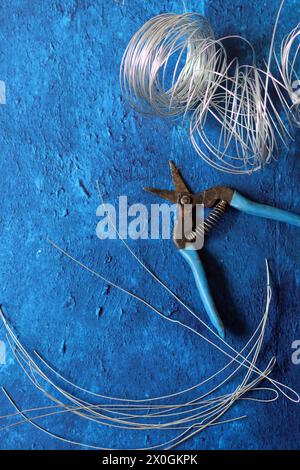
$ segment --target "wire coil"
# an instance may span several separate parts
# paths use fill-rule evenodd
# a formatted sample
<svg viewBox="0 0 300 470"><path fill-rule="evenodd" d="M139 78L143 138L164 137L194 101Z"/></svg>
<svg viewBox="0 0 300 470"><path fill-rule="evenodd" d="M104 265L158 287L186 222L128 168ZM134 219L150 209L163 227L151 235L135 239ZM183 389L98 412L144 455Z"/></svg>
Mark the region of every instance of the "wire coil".
<svg viewBox="0 0 300 470"><path fill-rule="evenodd" d="M122 60L120 72L120 81L123 94L136 109L145 114L153 114L175 116L185 113L199 102L200 97L215 83L216 79L214 72L218 68L221 72L227 59L224 48L217 47L212 29L207 19L200 15L192 13L178 14L167 13L152 18L136 32L129 43Z"/></svg>
<svg viewBox="0 0 300 470"><path fill-rule="evenodd" d="M226 75L218 85L218 92L211 96L210 102L201 102L192 115L190 125L190 135L191 141L197 153L209 164L215 168L224 172L237 174L250 173L260 169L274 158L278 150L277 136L286 144L288 137L288 131L266 89L264 80L255 66L239 66L238 62L234 61L229 68L234 69L230 76ZM206 129L209 124L213 124L214 130L213 134ZM267 106L263 104L267 96Z"/></svg>
<svg viewBox="0 0 300 470"><path fill-rule="evenodd" d="M239 36L230 36L216 40L208 20L200 15L191 13L177 14L162 14L151 19L135 33L128 45L122 60L120 75L121 87L124 95L134 108L145 114L156 114L162 116L175 116L190 114L190 138L195 150L203 160L214 168L232 174L250 174L261 169L278 156L279 142L287 149L291 138L290 123L300 126L300 92L294 89L300 84L296 70L299 51L300 24L286 37L281 46L280 58L275 57L274 48L275 35L283 2L282 0L276 19L272 37L268 63L265 70L257 68L254 49L250 42ZM241 66L235 58L229 64L224 44L227 40L232 38L246 42L252 53L252 64ZM270 66L274 54L282 79L278 79L272 74ZM282 110L288 117L288 125L282 115ZM290 105L285 95L292 101Z"/></svg>

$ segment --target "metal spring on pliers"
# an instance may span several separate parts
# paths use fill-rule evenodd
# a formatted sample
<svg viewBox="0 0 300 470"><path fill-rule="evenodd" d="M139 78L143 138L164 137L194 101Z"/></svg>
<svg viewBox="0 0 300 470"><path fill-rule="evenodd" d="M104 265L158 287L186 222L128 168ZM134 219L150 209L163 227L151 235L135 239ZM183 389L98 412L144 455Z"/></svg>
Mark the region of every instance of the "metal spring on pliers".
<svg viewBox="0 0 300 470"><path fill-rule="evenodd" d="M186 239L190 242L194 242L198 236L202 236L209 233L212 228L217 224L225 212L228 206L229 205L227 201L221 200L211 212L205 220L201 223L196 226L196 228L187 235L186 234Z"/></svg>

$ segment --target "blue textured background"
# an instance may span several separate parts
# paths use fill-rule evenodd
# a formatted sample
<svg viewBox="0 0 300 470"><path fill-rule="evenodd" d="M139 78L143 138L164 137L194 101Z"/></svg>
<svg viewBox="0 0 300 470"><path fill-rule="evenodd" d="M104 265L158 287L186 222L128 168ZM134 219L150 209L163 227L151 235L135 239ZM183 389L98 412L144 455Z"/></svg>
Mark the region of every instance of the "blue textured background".
<svg viewBox="0 0 300 470"><path fill-rule="evenodd" d="M97 220L95 213L98 203L95 181L99 175L107 202L113 202L121 194L128 194L128 203L154 200L141 189L147 185L165 186L169 178L168 159L173 158L183 170L194 191L221 183L230 185L257 200L300 213L299 192L300 157L297 142L261 173L250 176L231 176L218 173L203 163L195 153L180 122L176 124L156 118L145 118L130 109L121 97L118 81L119 64L124 50L133 33L149 18L161 12L183 12L181 1L125 0L124 7L111 0L44 0L2 0L0 8L0 78L7 84L7 105L0 107L0 183L1 187L0 254L1 258L0 301L15 330L28 349L36 349L73 381L91 389L119 396L137 397L164 394L189 386L224 364L224 357L211 349L204 342L161 319L121 294L101 283L53 250L46 241L47 236L108 277L152 300L156 306L194 326L193 321L135 264L119 241L101 242L95 235ZM300 268L300 235L296 228L252 218L231 210L210 238L203 256L214 296L226 323L229 341L236 347L243 344L261 317L265 298L265 256L270 260L274 293L266 345L263 352L262 364L275 353L279 361L274 376L300 390L300 367L291 363L292 341L300 337L299 300ZM230 416L249 415L247 420L207 430L185 444L185 448L213 449L298 448L300 434L299 407L280 399L277 403L266 405L243 401L236 405ZM189 9L203 13L209 18L217 36L241 33L253 42L259 57L266 57L279 1L208 0L186 2ZM167 241L131 241L130 245L183 300L205 316L188 267L183 264L172 243ZM80 423L70 416L42 422L56 433L97 445L112 447L131 447L155 444L172 434L127 433ZM25 378L9 352L7 366L0 366L0 380L22 408L45 403ZM0 433L0 449L72 448L26 425ZM288 0L280 21L279 38L299 21L299 0ZM13 410L2 394L0 400L1 415ZM101 306L104 312L99 319L95 313ZM0 339L5 339L2 327Z"/></svg>

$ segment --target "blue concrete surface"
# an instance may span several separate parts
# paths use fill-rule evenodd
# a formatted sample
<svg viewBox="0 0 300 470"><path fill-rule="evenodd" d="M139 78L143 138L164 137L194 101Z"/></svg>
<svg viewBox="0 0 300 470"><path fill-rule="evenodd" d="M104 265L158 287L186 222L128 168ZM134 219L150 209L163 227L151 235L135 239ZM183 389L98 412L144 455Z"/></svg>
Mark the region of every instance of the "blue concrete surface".
<svg viewBox="0 0 300 470"><path fill-rule="evenodd" d="M133 111L121 97L118 75L122 54L133 33L149 18L161 12L183 12L181 1L125 0L124 6L112 0L2 0L0 7L0 77L7 85L7 104L0 107L0 185L1 189L0 258L0 302L15 331L29 350L36 349L69 378L80 385L101 393L134 398L165 394L194 384L224 364L225 358L199 339L156 316L145 308L90 275L57 253L45 240L49 237L104 275L153 301L157 307L193 326L197 325L172 299L143 272L118 241L101 242L96 236L98 198L95 183L98 176L107 202L114 202L119 195L128 195L128 202L153 202L152 197L141 190L144 185L164 187L169 178L168 161L172 157L183 170L195 191L220 183L230 185L256 200L300 213L299 188L300 162L299 135L288 154L284 153L262 172L249 176L232 176L218 173L202 162L187 139L187 130L182 124L156 118L146 118ZM299 297L300 289L300 233L296 228L239 214L232 210L208 241L203 258L217 304L227 326L229 343L240 347L256 326L263 312L265 297L265 256L269 259L272 273L273 299L266 341L261 360L262 367L274 353L279 361L273 376L300 391L300 366L291 364L292 342L300 337ZM299 447L300 428L299 407L280 398L275 404L239 402L230 413L231 417L247 413L247 420L209 429L180 447L195 449L295 449ZM211 22L217 36L241 33L253 42L259 57L266 57L279 1L214 0L186 1L188 8L205 14ZM205 314L189 269L182 261L170 241L130 241L130 245L163 280L204 318ZM154 445L173 435L169 432L158 434L121 431L98 427L69 417L50 418L41 423L56 433L95 445L122 448ZM47 404L25 377L9 351L6 365L0 365L0 382L22 408ZM67 449L73 446L57 441L26 424L0 433L0 449ZM287 0L281 17L278 38L299 21L299 1ZM13 410L2 393L0 399L1 415ZM0 340L5 340L2 327Z"/></svg>

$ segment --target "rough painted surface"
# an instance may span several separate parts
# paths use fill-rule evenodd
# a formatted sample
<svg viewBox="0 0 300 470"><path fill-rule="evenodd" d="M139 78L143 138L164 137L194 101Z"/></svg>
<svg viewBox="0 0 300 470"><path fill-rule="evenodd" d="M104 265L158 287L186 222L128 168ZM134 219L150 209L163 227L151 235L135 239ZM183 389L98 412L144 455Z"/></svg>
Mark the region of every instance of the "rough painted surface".
<svg viewBox="0 0 300 470"><path fill-rule="evenodd" d="M7 104L0 107L0 179L1 191L0 256L1 268L0 301L16 332L29 350L36 349L69 378L80 385L105 394L135 398L166 394L199 382L225 363L225 358L196 337L165 321L88 274L58 254L45 240L48 236L109 278L139 293L169 314L196 325L138 266L118 241L100 242L95 235L97 199L95 180L99 177L108 203L122 194L128 195L129 203L144 201L150 204L151 196L142 192L142 187L151 184L164 187L169 177L167 162L171 156L184 170L194 190L221 183L231 185L257 200L300 212L299 189L300 157L297 142L261 173L252 176L234 177L214 172L196 156L180 123L144 118L131 110L121 97L118 81L119 65L123 51L135 30L152 16L165 11L182 12L181 1L125 0L125 6L111 0L45 0L2 0L0 8L0 78L7 84ZM296 228L256 219L230 211L221 226L209 240L203 257L215 298L226 323L229 343L240 348L258 323L263 311L265 296L265 257L269 258L274 292L271 313L261 366L275 353L278 364L273 376L300 390L300 367L291 363L291 343L300 337L299 301L300 267L300 234ZM239 402L230 413L231 417L247 414L247 420L210 429L184 444L184 448L215 449L266 449L299 447L299 407L281 399L269 405L247 402ZM253 42L260 58L266 56L279 1L208 0L186 2L189 9L207 14L217 35L241 33ZM162 279L204 318L204 312L188 267L183 264L169 241L131 241L130 245ZM114 448L148 446L172 437L171 433L131 433L99 427L66 416L44 420L42 424L56 433L92 444ZM46 403L23 375L11 354L7 352L7 365L0 365L0 381L23 409ZM56 449L73 447L55 440L26 424L1 433L0 449ZM299 1L287 0L280 22L279 37L299 21ZM13 411L2 393L0 399L1 414ZM0 340L5 340L2 327Z"/></svg>

